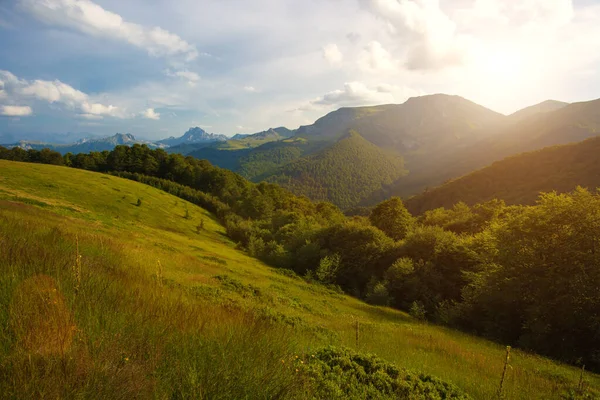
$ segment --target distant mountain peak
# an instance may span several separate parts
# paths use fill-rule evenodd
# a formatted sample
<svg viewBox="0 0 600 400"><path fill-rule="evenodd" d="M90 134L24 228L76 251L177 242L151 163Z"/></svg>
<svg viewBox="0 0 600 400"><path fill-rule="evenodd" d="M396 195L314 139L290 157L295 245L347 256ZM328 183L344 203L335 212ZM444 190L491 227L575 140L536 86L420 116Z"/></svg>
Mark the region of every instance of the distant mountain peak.
<svg viewBox="0 0 600 400"><path fill-rule="evenodd" d="M177 138L172 136L166 139L161 140L156 143L172 146L176 146L181 144L198 143L216 142L221 141L225 141L228 139L225 135L209 133L203 129L199 127L191 127L180 137Z"/></svg>
<svg viewBox="0 0 600 400"><path fill-rule="evenodd" d="M510 115L510 118L516 121L525 118L538 114L542 113L546 113L556 111L565 107L570 104L565 102L554 100L546 100L542 102L522 109Z"/></svg>

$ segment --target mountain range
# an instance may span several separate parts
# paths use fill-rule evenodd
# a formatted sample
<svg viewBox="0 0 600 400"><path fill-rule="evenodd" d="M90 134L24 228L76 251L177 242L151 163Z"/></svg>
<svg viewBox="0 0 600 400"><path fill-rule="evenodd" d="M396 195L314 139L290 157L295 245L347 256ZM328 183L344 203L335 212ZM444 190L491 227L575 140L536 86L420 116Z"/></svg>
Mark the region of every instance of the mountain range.
<svg viewBox="0 0 600 400"><path fill-rule="evenodd" d="M404 103L368 107L344 108L332 112L317 120L314 124L300 127L292 138L269 143L249 149L201 148L188 154L198 158L206 159L219 166L230 169L256 182L263 180L275 182L296 192L320 200L325 198L343 208L370 205L394 195L408 198L425 190L466 174L509 156L549 146L576 142L598 135L600 131L600 100L570 104L551 100L529 107L507 116L495 112L461 97L438 94L412 98ZM352 157L348 157L348 146L337 144L348 140L349 131L353 133ZM380 164L373 164L372 148L365 143L384 151L376 156ZM358 171L365 172L358 179L354 173L348 174L348 163ZM365 174L369 175L367 187L362 182ZM358 145L356 137L362 138L362 145ZM402 159L401 164L391 161L398 158Z"/></svg>
<svg viewBox="0 0 600 400"><path fill-rule="evenodd" d="M560 101L550 100L520 110L510 115L501 114L458 96L438 94L411 98L404 103L364 107L345 107L329 113L310 125L302 126L295 130L279 127L248 135L239 133L231 138L219 134L209 133L198 127L190 128L182 137L172 137L154 142L139 140L129 134L118 134L108 138L84 140L69 144L53 144L34 142L20 142L15 145L25 148L49 147L63 153L109 150L116 145L146 144L151 147L208 160L215 165L232 170L255 182L265 181L277 183L294 191L317 200L328 200L345 209L357 206L368 206L394 195L407 199L424 191L487 166L506 157L551 146L578 142L600 134L600 100L569 104Z"/></svg>

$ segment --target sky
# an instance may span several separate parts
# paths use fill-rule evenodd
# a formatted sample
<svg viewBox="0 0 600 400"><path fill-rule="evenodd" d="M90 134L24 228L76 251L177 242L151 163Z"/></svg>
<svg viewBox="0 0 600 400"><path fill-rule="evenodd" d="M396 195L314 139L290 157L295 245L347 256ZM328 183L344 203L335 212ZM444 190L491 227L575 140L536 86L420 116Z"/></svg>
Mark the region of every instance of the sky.
<svg viewBox="0 0 600 400"><path fill-rule="evenodd" d="M0 134L22 140L41 133L88 135L111 135L119 131L150 139L182 135L189 127L198 126L208 131L228 135L261 131L271 127L285 126L292 129L314 122L317 118L340 107L400 103L413 96L438 93L456 94L504 114L549 99L571 102L600 98L600 0L161 0L0 0Z"/></svg>

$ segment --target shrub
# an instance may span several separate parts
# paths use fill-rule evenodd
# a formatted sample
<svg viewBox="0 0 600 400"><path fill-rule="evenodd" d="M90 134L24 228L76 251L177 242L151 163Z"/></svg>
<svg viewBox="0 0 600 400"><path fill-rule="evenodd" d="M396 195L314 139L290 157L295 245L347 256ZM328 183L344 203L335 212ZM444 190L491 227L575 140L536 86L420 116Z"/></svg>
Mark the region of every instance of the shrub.
<svg viewBox="0 0 600 400"><path fill-rule="evenodd" d="M455 386L440 380L434 377L415 373L396 366L370 354L362 354L350 349L329 346L321 349L315 353L302 359L296 360L296 367L307 379L313 390L313 398L326 399L408 399L439 400L443 399L466 400L471 398Z"/></svg>

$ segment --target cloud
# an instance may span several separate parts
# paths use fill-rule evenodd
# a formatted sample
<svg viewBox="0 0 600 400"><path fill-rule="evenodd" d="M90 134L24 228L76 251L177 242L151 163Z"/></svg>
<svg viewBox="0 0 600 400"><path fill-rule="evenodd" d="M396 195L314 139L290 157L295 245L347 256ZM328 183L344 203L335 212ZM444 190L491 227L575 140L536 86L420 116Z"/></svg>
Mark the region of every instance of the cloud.
<svg viewBox="0 0 600 400"><path fill-rule="evenodd" d="M64 105L70 109L76 109L80 111L84 114L104 116L123 117L125 116L122 110L115 106L111 105L106 105L92 101L88 95L58 80L51 81L39 80L29 81L20 79L10 72L6 71L0 70L0 81L6 99L12 101L31 100L31 99L44 101L51 104L56 103Z"/></svg>
<svg viewBox="0 0 600 400"><path fill-rule="evenodd" d="M246 86L242 89L244 89L244 91L249 92L257 92L257 89L255 87L251 86Z"/></svg>
<svg viewBox="0 0 600 400"><path fill-rule="evenodd" d="M361 39L361 35L358 33L355 32L351 32L347 34L346 37L352 44L357 44L360 40Z"/></svg>
<svg viewBox="0 0 600 400"><path fill-rule="evenodd" d="M181 57L186 61L194 60L199 55L197 49L177 35L159 27L147 27L123 20L120 15L106 10L97 4L89 0L20 0L21 5L38 19L48 24L70 28L93 36L104 37L124 41L132 45L145 50L152 56L161 57Z"/></svg>
<svg viewBox="0 0 600 400"><path fill-rule="evenodd" d="M401 65L399 61L394 59L392 55L377 41L372 41L363 49L359 56L358 61L359 66L362 70L371 72L394 71L398 70L400 65Z"/></svg>
<svg viewBox="0 0 600 400"><path fill-rule="evenodd" d="M31 107L27 106L18 106L2 105L4 106L0 106L0 115L7 116L17 117L28 116L32 114L32 110Z"/></svg>
<svg viewBox="0 0 600 400"><path fill-rule="evenodd" d="M507 26L519 27L527 29L538 29L547 30L562 26L570 22L575 15L572 0L531 0L515 2L500 0L476 0L471 8L459 10L456 14L456 20L463 25L472 26L487 29L494 28L489 24L497 24Z"/></svg>
<svg viewBox="0 0 600 400"><path fill-rule="evenodd" d="M323 56L328 63L333 66L340 65L343 60L343 55L336 44L329 44L324 46L322 50L323 52Z"/></svg>
<svg viewBox="0 0 600 400"><path fill-rule="evenodd" d="M405 64L407 68L415 70L425 70L440 69L452 65L461 63L465 55L464 38L457 34L457 28L455 22L446 15L440 7L438 0L359 0L362 7L387 23L391 33L403 46L407 48Z"/></svg>
<svg viewBox="0 0 600 400"><path fill-rule="evenodd" d="M384 93L368 88L363 82L349 82L344 84L344 88L340 90L335 90L327 93L321 97L311 102L312 105L331 106L347 106L362 105L379 104L389 102L393 102L393 97L388 93Z"/></svg>
<svg viewBox="0 0 600 400"><path fill-rule="evenodd" d="M142 114L142 116L148 119L157 120L161 119L160 118L160 114L156 112L155 111L153 108L147 108Z"/></svg>
<svg viewBox="0 0 600 400"><path fill-rule="evenodd" d="M370 86L362 82L355 81L345 83L343 89L336 90L329 92L318 98L300 106L290 111L313 111L319 108L328 107L326 108L352 106L363 106L405 102L410 97L419 96L425 94L424 92L407 87L383 83L375 86Z"/></svg>
<svg viewBox="0 0 600 400"><path fill-rule="evenodd" d="M83 113L85 114L80 114L77 116L84 119L93 120L99 120L104 118L100 115L88 114Z"/></svg>
<svg viewBox="0 0 600 400"><path fill-rule="evenodd" d="M186 80L191 87L195 86L198 81L200 80L200 76L196 73L188 70L184 70L174 71L167 70L165 74L171 77L177 77Z"/></svg>

